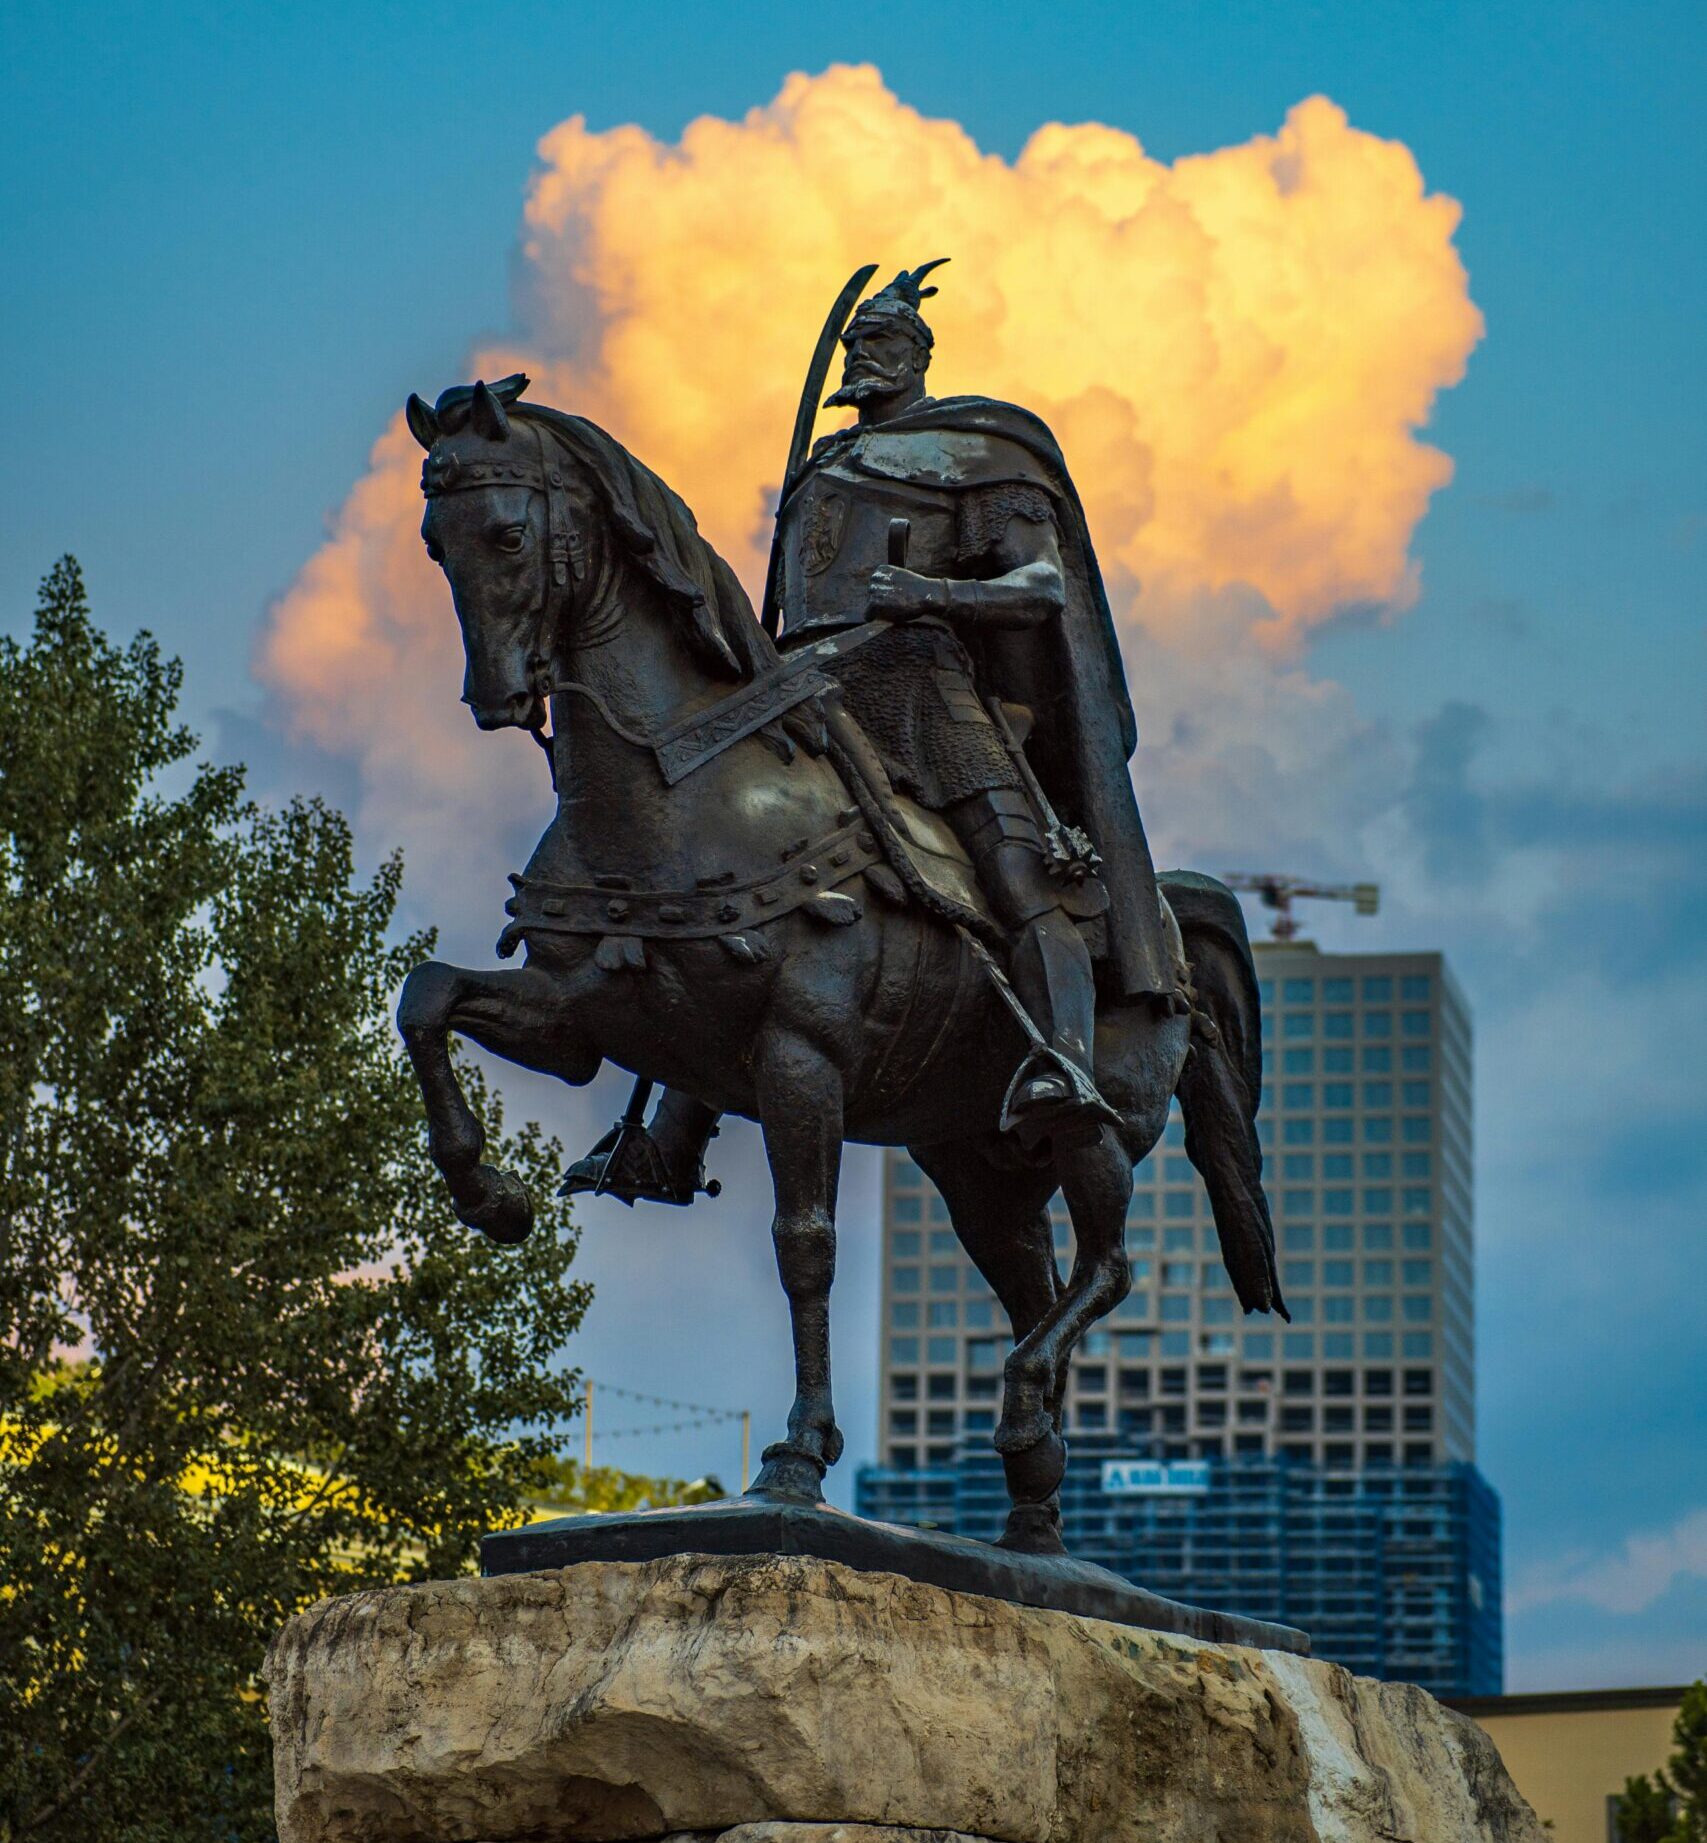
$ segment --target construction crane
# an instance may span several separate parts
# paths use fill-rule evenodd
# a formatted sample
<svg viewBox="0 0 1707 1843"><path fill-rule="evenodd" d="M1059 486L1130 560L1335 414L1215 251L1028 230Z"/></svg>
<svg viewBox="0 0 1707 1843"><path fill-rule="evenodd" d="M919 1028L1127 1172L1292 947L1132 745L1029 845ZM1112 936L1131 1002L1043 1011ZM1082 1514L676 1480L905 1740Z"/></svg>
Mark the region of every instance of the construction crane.
<svg viewBox="0 0 1707 1843"><path fill-rule="evenodd" d="M1304 878L1268 873L1230 872L1220 879L1232 889L1257 895L1264 906L1276 913L1271 932L1276 940L1289 941L1298 933L1300 924L1292 912L1292 904L1299 898L1353 902L1358 915L1374 915L1378 911L1379 887L1371 882L1346 885L1320 884Z"/></svg>

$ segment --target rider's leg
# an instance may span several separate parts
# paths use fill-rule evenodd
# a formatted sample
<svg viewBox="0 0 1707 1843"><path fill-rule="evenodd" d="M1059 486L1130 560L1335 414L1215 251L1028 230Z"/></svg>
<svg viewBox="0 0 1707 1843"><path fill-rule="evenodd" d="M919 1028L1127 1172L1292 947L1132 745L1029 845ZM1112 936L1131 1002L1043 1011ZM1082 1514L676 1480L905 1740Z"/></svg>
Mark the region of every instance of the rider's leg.
<svg viewBox="0 0 1707 1843"><path fill-rule="evenodd" d="M716 1133L720 1114L688 1094L666 1088L646 1126L626 1133L614 1128L588 1154L570 1166L563 1177L562 1194L575 1195L601 1190L626 1202L648 1201L688 1206L704 1185L704 1156L710 1140ZM618 1159L614 1168L609 1168L613 1152Z"/></svg>
<svg viewBox="0 0 1707 1843"><path fill-rule="evenodd" d="M981 883L1013 943L1009 976L1020 999L1052 1051L1078 1073L1078 1082L1042 1061L1018 1089L1011 1109L1017 1125L1026 1114L1113 1117L1095 1093L1093 1071L1095 988L1089 952L1045 868L1040 829L1023 791L997 788L958 801L944 813L971 854Z"/></svg>

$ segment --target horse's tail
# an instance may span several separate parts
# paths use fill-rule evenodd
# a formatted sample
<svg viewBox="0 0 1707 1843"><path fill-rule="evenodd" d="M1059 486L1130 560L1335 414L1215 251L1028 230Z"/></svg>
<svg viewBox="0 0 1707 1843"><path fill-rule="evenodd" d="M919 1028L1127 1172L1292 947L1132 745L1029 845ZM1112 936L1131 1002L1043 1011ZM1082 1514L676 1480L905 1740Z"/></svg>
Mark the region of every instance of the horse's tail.
<svg viewBox="0 0 1707 1843"><path fill-rule="evenodd" d="M1289 1320L1276 1269L1274 1229L1261 1179L1263 1159L1255 1123L1261 1095L1261 1014L1254 962L1240 904L1232 892L1217 880L1192 872L1167 872L1157 880L1180 925L1192 987L1191 1041L1176 1087L1185 1126L1185 1150L1208 1188L1224 1263L1245 1311L1272 1311Z"/></svg>

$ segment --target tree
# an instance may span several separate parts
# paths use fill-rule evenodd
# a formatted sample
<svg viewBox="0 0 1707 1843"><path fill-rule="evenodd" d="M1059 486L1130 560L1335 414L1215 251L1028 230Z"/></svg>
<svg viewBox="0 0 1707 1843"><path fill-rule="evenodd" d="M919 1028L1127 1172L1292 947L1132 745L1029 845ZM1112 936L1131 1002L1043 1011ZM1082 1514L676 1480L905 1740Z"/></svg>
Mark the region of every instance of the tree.
<svg viewBox="0 0 1707 1843"><path fill-rule="evenodd" d="M494 1248L456 1224L427 1159L422 1107L389 1017L395 987L431 942L389 937L402 874L396 858L359 879L345 820L314 800L266 813L245 801L241 769L191 764L196 741L175 719L182 673L145 634L120 650L91 621L78 566L68 557L45 580L32 638L0 645L0 1840L123 1843L270 1838L270 1755L256 1673L267 1638L289 1614L328 1593L468 1569L482 1531L520 1521L581 1389L558 1358L589 1297L569 1276L575 1239L551 1192L558 1151L531 1127L505 1136L495 1097L479 1096L497 1157L530 1181L541 1226L521 1248Z"/></svg>
<svg viewBox="0 0 1707 1843"><path fill-rule="evenodd" d="M1665 1770L1628 1779L1616 1810L1620 1843L1707 1843L1707 1679L1687 1687L1673 1726L1673 1750Z"/></svg>

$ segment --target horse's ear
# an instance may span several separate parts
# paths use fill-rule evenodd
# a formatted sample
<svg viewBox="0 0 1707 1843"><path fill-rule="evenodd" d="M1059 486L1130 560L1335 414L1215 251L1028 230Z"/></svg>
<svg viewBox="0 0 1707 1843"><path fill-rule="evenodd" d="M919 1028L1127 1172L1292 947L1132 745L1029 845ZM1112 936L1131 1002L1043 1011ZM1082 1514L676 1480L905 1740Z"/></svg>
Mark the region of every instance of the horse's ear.
<svg viewBox="0 0 1707 1843"><path fill-rule="evenodd" d="M419 444L425 449L431 449L441 432L435 412L419 395L411 393L406 403L406 418L409 429Z"/></svg>
<svg viewBox="0 0 1707 1843"><path fill-rule="evenodd" d="M499 397L482 381L475 384L471 404L471 421L476 433L492 442L507 440L509 433L508 420Z"/></svg>

